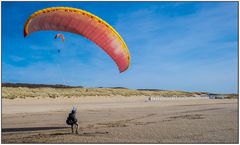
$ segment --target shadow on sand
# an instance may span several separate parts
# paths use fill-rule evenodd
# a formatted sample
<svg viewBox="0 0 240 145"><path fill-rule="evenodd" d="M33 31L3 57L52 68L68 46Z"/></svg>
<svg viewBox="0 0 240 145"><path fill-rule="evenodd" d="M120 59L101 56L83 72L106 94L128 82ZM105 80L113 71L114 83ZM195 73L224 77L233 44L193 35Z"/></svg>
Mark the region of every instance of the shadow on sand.
<svg viewBox="0 0 240 145"><path fill-rule="evenodd" d="M100 135L109 134L109 132L84 132L77 135L82 136L95 136Z"/></svg>
<svg viewBox="0 0 240 145"><path fill-rule="evenodd" d="M32 131L47 130L62 129L69 128L67 127L31 127L27 128L2 128L2 132L15 132L28 131Z"/></svg>

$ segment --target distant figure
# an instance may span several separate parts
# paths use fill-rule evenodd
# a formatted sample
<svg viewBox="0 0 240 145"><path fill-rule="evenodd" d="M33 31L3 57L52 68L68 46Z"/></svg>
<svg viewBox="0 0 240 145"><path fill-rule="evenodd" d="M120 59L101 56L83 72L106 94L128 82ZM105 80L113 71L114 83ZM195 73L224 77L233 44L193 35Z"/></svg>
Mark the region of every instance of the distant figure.
<svg viewBox="0 0 240 145"><path fill-rule="evenodd" d="M57 52L60 53L60 49L59 48Z"/></svg>
<svg viewBox="0 0 240 145"><path fill-rule="evenodd" d="M70 125L71 125L72 133L74 133L74 126L76 126L76 134L78 134L78 127L79 129L78 121L76 117L76 114L77 110L74 106L71 112L71 114L70 112L66 121L67 124Z"/></svg>

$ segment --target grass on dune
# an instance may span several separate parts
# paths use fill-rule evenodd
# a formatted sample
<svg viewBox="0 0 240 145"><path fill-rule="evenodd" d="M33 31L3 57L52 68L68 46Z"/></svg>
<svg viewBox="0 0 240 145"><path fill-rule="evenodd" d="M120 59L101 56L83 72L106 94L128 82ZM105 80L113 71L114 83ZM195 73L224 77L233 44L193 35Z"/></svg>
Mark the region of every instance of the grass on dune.
<svg viewBox="0 0 240 145"><path fill-rule="evenodd" d="M207 93L197 92L192 92L176 91L156 90L134 90L123 88L62 88L42 87L38 88L20 87L2 87L2 98L12 99L19 98L24 98L28 97L32 98L39 97L47 97L51 98L62 97L70 97L74 96L76 97L97 96L124 96L128 97L131 96L152 96L173 97L188 97L205 94ZM226 94L227 98L237 98L238 96L239 95L233 94Z"/></svg>
<svg viewBox="0 0 240 145"><path fill-rule="evenodd" d="M137 96L157 96L162 95L160 96L166 97L174 95L179 96L192 96L192 93L187 92L175 91L160 91L134 90L127 89L121 88L116 89L112 88L46 88L37 88L17 87L2 87L2 98L7 98L11 99L18 98L33 97L31 98L38 97L47 97L54 98L62 96L63 97L68 97L75 96L79 97L90 96Z"/></svg>

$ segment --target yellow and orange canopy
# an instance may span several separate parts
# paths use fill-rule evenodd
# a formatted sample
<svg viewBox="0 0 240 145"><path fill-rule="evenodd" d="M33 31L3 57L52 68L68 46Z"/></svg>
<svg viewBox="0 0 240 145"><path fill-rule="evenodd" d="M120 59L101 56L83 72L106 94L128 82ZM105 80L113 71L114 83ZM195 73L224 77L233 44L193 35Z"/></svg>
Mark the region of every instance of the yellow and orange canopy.
<svg viewBox="0 0 240 145"><path fill-rule="evenodd" d="M24 38L33 32L44 30L52 30L69 32L79 34L87 38L96 44L100 47L114 60L118 67L120 72L124 71L129 67L130 61L130 54L128 48L126 44L117 31L106 22L100 18L86 11L80 9L65 7L51 7L53 8L48 8L40 10L36 12L30 16L25 24L24 29Z"/></svg>

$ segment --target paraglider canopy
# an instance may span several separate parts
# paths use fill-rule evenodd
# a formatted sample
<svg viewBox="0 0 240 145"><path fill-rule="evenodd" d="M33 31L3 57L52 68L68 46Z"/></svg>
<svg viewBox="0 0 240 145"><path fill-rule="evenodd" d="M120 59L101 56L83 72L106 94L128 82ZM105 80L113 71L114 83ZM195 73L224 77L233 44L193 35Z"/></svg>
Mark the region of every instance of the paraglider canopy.
<svg viewBox="0 0 240 145"><path fill-rule="evenodd" d="M127 45L117 31L106 22L100 18L86 11L80 9L65 7L54 7L50 8L46 8L36 12L29 17L25 24L24 29L24 36L27 36L33 32L44 30L52 30L69 32L79 34L87 38L96 44L100 47L114 60L118 67L120 72L124 71L129 67L130 61L130 54Z"/></svg>
<svg viewBox="0 0 240 145"><path fill-rule="evenodd" d="M54 38L56 39L60 37L62 41L63 43L65 39L64 40L64 35L62 34L56 34ZM59 53L62 51L59 49L56 51Z"/></svg>
<svg viewBox="0 0 240 145"><path fill-rule="evenodd" d="M65 39L63 34L56 34L54 38L56 39L60 37L63 43Z"/></svg>

